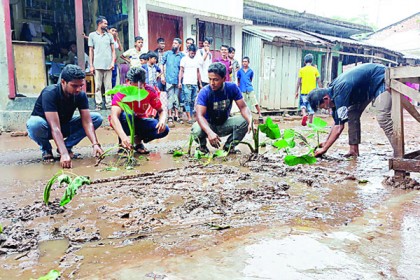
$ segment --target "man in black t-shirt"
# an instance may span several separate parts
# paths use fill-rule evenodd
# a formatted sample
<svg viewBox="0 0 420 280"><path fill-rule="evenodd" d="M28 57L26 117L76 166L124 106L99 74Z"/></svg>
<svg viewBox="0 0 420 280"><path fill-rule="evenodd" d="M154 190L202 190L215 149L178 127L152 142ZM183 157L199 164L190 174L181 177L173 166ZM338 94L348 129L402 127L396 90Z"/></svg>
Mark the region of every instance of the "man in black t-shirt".
<svg viewBox="0 0 420 280"><path fill-rule="evenodd" d="M62 71L61 76L60 83L48 86L44 88L37 100L30 118L27 122L27 128L29 137L39 145L42 152L42 157L44 161L53 161L52 147L49 140L54 139L60 155L60 163L63 168L71 168L72 164L71 160L75 155L71 149L83 139L87 135L92 144L94 155L98 156L104 153L97 139L95 131L102 123L102 116L98 113L89 112L88 100L85 92L81 91L84 84L85 74L79 66L73 65L66 65ZM79 109L80 116L73 116L76 109Z"/></svg>

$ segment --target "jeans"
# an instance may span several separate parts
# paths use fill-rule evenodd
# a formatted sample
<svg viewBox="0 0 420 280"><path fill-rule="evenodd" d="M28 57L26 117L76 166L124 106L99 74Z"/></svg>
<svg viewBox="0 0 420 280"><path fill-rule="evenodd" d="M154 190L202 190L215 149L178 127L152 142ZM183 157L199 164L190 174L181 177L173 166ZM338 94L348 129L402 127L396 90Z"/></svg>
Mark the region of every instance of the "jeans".
<svg viewBox="0 0 420 280"><path fill-rule="evenodd" d="M179 102L178 95L180 90L179 89L177 84L166 84L167 93L168 97L168 110L177 109L178 111L179 107Z"/></svg>
<svg viewBox="0 0 420 280"><path fill-rule="evenodd" d="M248 122L241 116L235 116L227 119L226 122L221 125L214 125L209 122L209 127L219 136L221 137L230 135L229 136L225 143L224 148L226 151L232 144L232 148L239 144L236 142L242 141L246 134L248 130ZM207 147L207 136L201 128L197 121L192 125L191 133L197 143L202 147Z"/></svg>
<svg viewBox="0 0 420 280"><path fill-rule="evenodd" d="M117 79L119 70L118 71L118 66L116 63L112 71L112 88L115 87L116 83L117 83ZM120 84L119 82L118 84Z"/></svg>
<svg viewBox="0 0 420 280"><path fill-rule="evenodd" d="M194 112L194 108L195 100L197 96L198 87L197 85L193 85L187 84L188 85L183 85L184 101L185 112L190 113L192 116Z"/></svg>
<svg viewBox="0 0 420 280"><path fill-rule="evenodd" d="M138 137L138 139L146 143L151 141L155 139L163 138L167 136L169 132L169 128L167 124L165 129L162 133L158 133L157 129L156 127L159 121L157 119L147 118L139 119L141 118L134 118L135 133ZM126 118L125 112L121 113L121 114L119 119L126 135L130 135L130 130Z"/></svg>
<svg viewBox="0 0 420 280"><path fill-rule="evenodd" d="M29 137L33 140L39 145L42 152L51 152L52 148L49 140L53 139L52 135L51 130L47 121L43 118L39 116L31 116L26 124ZM66 138L64 141L66 147L68 151L72 150L73 146L77 145L86 135L85 131L82 125L82 121L80 116L74 116L69 122L65 124L61 124L61 131L64 138ZM102 116L98 113L94 112L90 112L90 114L95 130L102 124Z"/></svg>
<svg viewBox="0 0 420 280"><path fill-rule="evenodd" d="M307 100L308 94L300 94L299 100L299 104L300 108L301 109L305 108L307 113L310 115L313 115L314 113L313 109L311 108L310 104Z"/></svg>

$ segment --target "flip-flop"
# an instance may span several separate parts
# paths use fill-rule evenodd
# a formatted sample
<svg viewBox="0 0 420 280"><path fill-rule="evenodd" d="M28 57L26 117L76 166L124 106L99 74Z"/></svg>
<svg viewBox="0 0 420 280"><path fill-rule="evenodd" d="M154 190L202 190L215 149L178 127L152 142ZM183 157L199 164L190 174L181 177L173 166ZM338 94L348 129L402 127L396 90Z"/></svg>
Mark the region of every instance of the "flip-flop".
<svg viewBox="0 0 420 280"><path fill-rule="evenodd" d="M151 152L149 151L145 148L143 144L137 144L134 149L136 153L141 154L148 154Z"/></svg>
<svg viewBox="0 0 420 280"><path fill-rule="evenodd" d="M54 160L54 158L52 152L43 152L42 157L43 162L53 162Z"/></svg>

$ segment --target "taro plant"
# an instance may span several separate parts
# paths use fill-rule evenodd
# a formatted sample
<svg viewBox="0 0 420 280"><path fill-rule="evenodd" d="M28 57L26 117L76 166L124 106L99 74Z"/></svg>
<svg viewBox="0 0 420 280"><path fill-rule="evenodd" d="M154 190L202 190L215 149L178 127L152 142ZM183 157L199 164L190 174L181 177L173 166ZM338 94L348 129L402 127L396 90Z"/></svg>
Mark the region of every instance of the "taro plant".
<svg viewBox="0 0 420 280"><path fill-rule="evenodd" d="M84 176L80 176L70 172L66 172L66 174L63 170L57 172L47 183L44 189L44 193L43 198L45 204L48 205L50 196L51 189L54 183L58 182L60 186L61 185L66 184L67 186L65 192L62 197L60 202L60 206L64 206L70 202L76 194L77 190L84 185L89 185L91 182L89 178Z"/></svg>
<svg viewBox="0 0 420 280"><path fill-rule="evenodd" d="M135 117L135 113L127 103L134 102L140 102L146 98L149 94L147 90L140 88L136 86L117 85L112 89L105 93L108 95L113 95L118 93L125 94L121 101L117 103L124 112L125 112L126 118L130 133L130 141L132 146L136 145L135 144L135 123L134 121ZM137 162L134 156L134 149L128 150L121 147L123 156L126 156L126 167L133 167Z"/></svg>
<svg viewBox="0 0 420 280"><path fill-rule="evenodd" d="M324 130L327 125L327 122L322 119L318 117L313 118L313 122L308 124L309 127L311 127L314 133L309 135L307 138L312 138L316 133L317 139L317 144L316 148L319 147L320 143L319 137L320 139L320 133L328 133Z"/></svg>
<svg viewBox="0 0 420 280"><path fill-rule="evenodd" d="M60 272L57 270L50 270L47 274L36 279L39 280L54 280L59 279L60 275ZM32 277L31 280L34 280Z"/></svg>

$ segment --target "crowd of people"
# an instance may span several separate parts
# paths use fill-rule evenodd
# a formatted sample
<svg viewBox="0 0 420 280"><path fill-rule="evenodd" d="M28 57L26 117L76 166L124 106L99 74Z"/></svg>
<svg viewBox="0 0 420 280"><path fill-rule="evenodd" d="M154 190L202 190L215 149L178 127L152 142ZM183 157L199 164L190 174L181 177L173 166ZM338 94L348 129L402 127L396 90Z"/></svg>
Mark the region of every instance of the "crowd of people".
<svg viewBox="0 0 420 280"><path fill-rule="evenodd" d="M230 153L237 153L235 146L251 131L252 121L251 109L255 108L258 114L258 121L262 124L263 118L252 85L254 73L250 66L250 59L245 55L242 60L242 68L235 58L235 48L222 44L220 48L220 57L216 59L210 49L214 39L205 36L202 48L198 48L193 37L186 40L186 51L181 51L182 42L180 38L173 38L171 50L165 51L166 43L162 37L157 40L157 48L153 51L143 52L143 38L139 36L135 37L134 48L124 51L118 37L118 31L113 27L109 28L106 18L100 16L97 20L97 29L88 36L90 72L95 75L95 100L97 109L102 109L103 105L110 110L109 122L119 139L119 143L123 148L132 149L141 154L149 153L144 143L167 136L170 129L184 120L192 126L191 133L202 153L209 153L207 143L216 148L222 147L220 137L229 136L222 148ZM327 88L323 89L319 80L319 72L313 64L313 56L309 54L304 57L304 67L300 69L296 91L303 117L302 126L311 121L314 112L318 107L331 110L335 123L326 141L321 144L315 155L320 157L328 150L342 132L345 123L349 121L349 156L358 156L360 139L360 116L369 102L378 98L379 123L391 141L392 124L389 93L385 93L385 66L371 63L357 67L341 75ZM46 87L39 96L27 125L29 135L41 148L43 161L50 161L54 159L50 140L55 140L62 168L72 168L71 160L78 156L72 150L86 135L92 143L93 152L96 156L101 155L103 151L94 131L102 124L102 117L98 112L89 112L87 95L82 90L86 73L78 66L70 64L63 69L58 84ZM127 115L120 106L125 94L106 95L104 105L102 87L107 91L119 83L138 87L148 92L147 98L141 101L125 102L134 113L135 143L130 141ZM234 101L239 109L240 115L232 116L231 111ZM117 51L123 63L117 63ZM80 112L80 116L73 115L77 108Z"/></svg>

